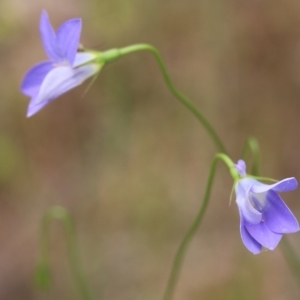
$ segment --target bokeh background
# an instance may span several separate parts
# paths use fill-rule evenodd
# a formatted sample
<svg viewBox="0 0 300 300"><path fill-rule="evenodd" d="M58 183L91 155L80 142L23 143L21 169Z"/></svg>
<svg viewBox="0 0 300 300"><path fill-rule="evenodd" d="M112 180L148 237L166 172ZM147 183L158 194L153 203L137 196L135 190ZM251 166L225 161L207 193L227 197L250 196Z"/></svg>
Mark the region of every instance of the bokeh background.
<svg viewBox="0 0 300 300"><path fill-rule="evenodd" d="M292 176L300 179L300 1L265 0L261 1L159 0L0 0L0 296L0 300L29 299L80 299L69 267L64 230L59 222L54 222L51 228L51 260L53 284L48 292L39 291L32 282L39 249L38 241L41 219L46 209L56 204L66 207L74 217L83 266L98 299L122 300L145 299L161 299L177 247L199 209L212 159L216 150L208 135L193 116L170 93L164 83L156 62L149 53L135 53L105 67L87 94L83 96L87 83L62 96L30 119L25 118L28 100L18 89L26 71L34 64L46 58L41 42L38 29L41 10L46 8L55 28L68 19L78 17L83 19L82 43L87 47L102 50L144 42L154 44L159 50L177 87L198 106L215 127L235 160L239 159L246 138L250 135L257 137L261 147L263 175L279 179ZM298 299L300 294L299 284L291 272L279 248L254 256L242 244L239 233L239 218L235 202L228 206L232 182L225 167L220 165L208 210L203 223L188 251L174 298L178 300L215 299ZM300 192L296 191L283 197L300 220ZM294 234L287 237L299 255L300 235Z"/></svg>

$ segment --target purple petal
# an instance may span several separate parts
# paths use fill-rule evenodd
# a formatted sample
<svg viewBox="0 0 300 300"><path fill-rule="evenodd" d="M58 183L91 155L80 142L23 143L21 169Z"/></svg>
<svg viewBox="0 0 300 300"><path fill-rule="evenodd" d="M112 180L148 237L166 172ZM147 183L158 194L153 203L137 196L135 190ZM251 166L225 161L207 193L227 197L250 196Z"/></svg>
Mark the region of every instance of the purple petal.
<svg viewBox="0 0 300 300"><path fill-rule="evenodd" d="M69 62L72 65L74 61L76 53L78 49L81 31L82 26L82 22L81 19L74 19L66 22L61 25L57 32L57 42L64 56Z"/></svg>
<svg viewBox="0 0 300 300"><path fill-rule="evenodd" d="M250 224L246 222L245 221L245 226L247 230L254 239L260 244L270 250L274 250L282 237L282 234L276 233L275 233L269 229L265 222L262 222L258 224Z"/></svg>
<svg viewBox="0 0 300 300"><path fill-rule="evenodd" d="M238 160L237 164L235 164L235 167L238 172L240 176L245 177L246 175L246 164L244 160Z"/></svg>
<svg viewBox="0 0 300 300"><path fill-rule="evenodd" d="M36 65L29 70L25 76L21 85L21 89L24 94L30 97L34 97L37 95L41 85L45 77L53 68L53 63L49 62L43 62Z"/></svg>
<svg viewBox="0 0 300 300"><path fill-rule="evenodd" d="M249 223L256 224L260 223L262 218L262 213L260 212L256 209L254 207L250 202L249 195L249 191L257 182L256 180L249 178L243 178L237 182L235 189L236 191L236 202L242 215L244 219L248 221Z"/></svg>
<svg viewBox="0 0 300 300"><path fill-rule="evenodd" d="M30 117L35 114L39 111L44 107L50 103L52 101L45 101L40 103L36 103L35 98L32 98L29 104L27 111L27 117Z"/></svg>
<svg viewBox="0 0 300 300"><path fill-rule="evenodd" d="M99 70L99 66L94 64L90 64L74 69L70 67L66 66L57 67L48 73L43 82L40 88L38 95L32 99L30 103L28 108L27 117L30 117L50 102L64 93L77 86L81 84L85 80L93 75Z"/></svg>
<svg viewBox="0 0 300 300"><path fill-rule="evenodd" d="M244 220L242 214L240 210L240 219L241 217L240 226L240 232L242 240L247 249L254 254L257 254L261 252L262 246L249 234L244 225Z"/></svg>
<svg viewBox="0 0 300 300"><path fill-rule="evenodd" d="M63 56L61 52L57 43L55 33L49 20L48 13L44 10L41 15L40 24L40 31L45 51L51 60L55 62L60 62L63 60Z"/></svg>
<svg viewBox="0 0 300 300"><path fill-rule="evenodd" d="M270 190L273 190L277 192L286 192L290 191L295 190L298 186L297 180L293 177L291 178L287 178L276 183L271 185L263 184L253 186L252 191L252 192L257 193L261 193L266 192Z"/></svg>
<svg viewBox="0 0 300 300"><path fill-rule="evenodd" d="M299 225L297 220L293 214L280 197L277 193L273 191L269 191L267 197L267 205L263 214L263 217L268 228L274 232L279 233L290 233L299 231Z"/></svg>
<svg viewBox="0 0 300 300"><path fill-rule="evenodd" d="M87 63L90 62L96 58L96 55L88 52L78 52L75 57L74 64L73 62L73 67L75 68L79 66Z"/></svg>

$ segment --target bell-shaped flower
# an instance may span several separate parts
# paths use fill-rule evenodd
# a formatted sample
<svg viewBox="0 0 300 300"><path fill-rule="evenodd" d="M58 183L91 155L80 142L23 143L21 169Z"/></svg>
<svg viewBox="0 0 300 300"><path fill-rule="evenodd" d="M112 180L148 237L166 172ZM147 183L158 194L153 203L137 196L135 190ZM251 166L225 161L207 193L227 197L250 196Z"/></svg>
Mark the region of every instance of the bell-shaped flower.
<svg viewBox="0 0 300 300"><path fill-rule="evenodd" d="M26 95L31 97L27 113L27 118L36 113L53 100L71 89L79 85L88 78L99 72L103 64L96 61L97 55L91 52L78 52L79 42L81 31L82 23L81 19L73 19L63 23L55 33L49 20L47 12L43 10L40 21L40 31L45 51L50 60L38 64L31 68L25 76L21 85L21 91Z"/></svg>
<svg viewBox="0 0 300 300"><path fill-rule="evenodd" d="M297 188L298 184L296 178L288 178L270 185L262 183L250 177L246 177L246 163L240 159L235 166L241 178L235 185L236 199L240 215L240 233L244 244L252 253L256 254L260 253L263 247L273 251L276 247L284 234L293 233L299 231L299 225L297 220L293 214L278 194L278 192L286 192L291 191Z"/></svg>

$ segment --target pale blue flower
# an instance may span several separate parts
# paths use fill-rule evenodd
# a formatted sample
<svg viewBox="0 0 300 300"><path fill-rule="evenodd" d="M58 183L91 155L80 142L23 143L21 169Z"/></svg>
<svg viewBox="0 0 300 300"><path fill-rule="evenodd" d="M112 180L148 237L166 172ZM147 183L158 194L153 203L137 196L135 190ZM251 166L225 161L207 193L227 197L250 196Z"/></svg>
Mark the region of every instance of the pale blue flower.
<svg viewBox="0 0 300 300"><path fill-rule="evenodd" d="M40 31L45 51L50 60L38 64L29 70L22 83L21 88L22 92L31 98L26 116L29 117L36 113L53 100L71 89L79 85L84 81L98 72L102 65L95 62L96 55L89 52L77 52L78 48L82 24L81 19L73 19L63 23L55 33L49 20L47 12L43 11L41 16L40 25Z"/></svg>
<svg viewBox="0 0 300 300"><path fill-rule="evenodd" d="M263 247L272 250L276 247L284 234L291 233L299 231L299 225L297 220L278 194L278 192L286 192L291 191L297 188L298 184L296 178L288 178L271 185L264 184L252 178L246 176L246 166L244 161L240 160L235 166L237 170L242 178L237 182L235 187L236 197L236 202L238 206L240 215L240 232L244 244L252 253L256 254L260 253Z"/></svg>

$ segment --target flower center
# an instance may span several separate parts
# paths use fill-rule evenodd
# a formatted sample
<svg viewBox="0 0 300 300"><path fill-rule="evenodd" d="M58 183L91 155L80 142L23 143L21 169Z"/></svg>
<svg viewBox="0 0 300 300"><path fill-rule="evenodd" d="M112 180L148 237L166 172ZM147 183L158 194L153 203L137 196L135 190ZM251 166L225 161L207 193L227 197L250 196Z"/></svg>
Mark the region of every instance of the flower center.
<svg viewBox="0 0 300 300"><path fill-rule="evenodd" d="M268 193L260 193L258 194L250 193L249 198L250 198L250 202L254 208L258 210L259 212L263 212L264 208L265 208L266 200L266 194Z"/></svg>

